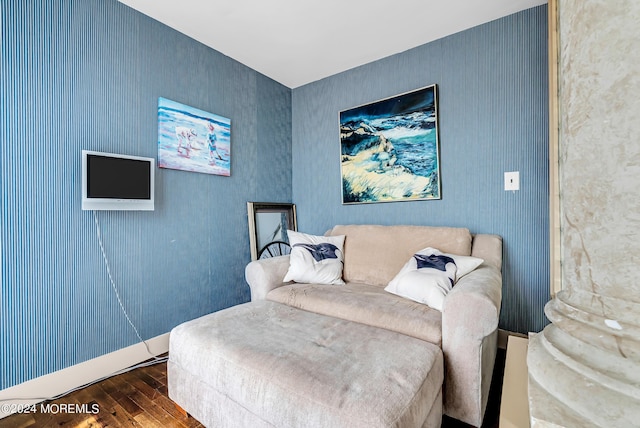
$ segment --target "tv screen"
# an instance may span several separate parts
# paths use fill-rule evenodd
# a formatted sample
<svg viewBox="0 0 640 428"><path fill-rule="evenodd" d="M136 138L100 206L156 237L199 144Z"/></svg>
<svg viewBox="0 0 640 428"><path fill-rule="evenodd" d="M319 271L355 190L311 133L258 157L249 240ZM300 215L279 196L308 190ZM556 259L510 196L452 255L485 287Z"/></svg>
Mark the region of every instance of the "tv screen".
<svg viewBox="0 0 640 428"><path fill-rule="evenodd" d="M83 151L83 183L82 210L154 210L154 174L155 160L151 158L87 151Z"/></svg>

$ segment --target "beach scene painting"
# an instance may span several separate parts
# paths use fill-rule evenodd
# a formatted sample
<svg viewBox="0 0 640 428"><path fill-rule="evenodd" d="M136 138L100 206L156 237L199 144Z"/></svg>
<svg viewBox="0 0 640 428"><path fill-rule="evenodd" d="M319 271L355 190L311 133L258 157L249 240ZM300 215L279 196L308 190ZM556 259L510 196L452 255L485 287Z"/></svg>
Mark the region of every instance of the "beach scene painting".
<svg viewBox="0 0 640 428"><path fill-rule="evenodd" d="M230 120L226 118L160 97L158 103L158 167L226 176L230 176Z"/></svg>
<svg viewBox="0 0 640 428"><path fill-rule="evenodd" d="M420 200L441 199L437 101L437 88L435 84L420 89L342 111L339 115L340 127L342 192L343 204L370 203Z"/></svg>

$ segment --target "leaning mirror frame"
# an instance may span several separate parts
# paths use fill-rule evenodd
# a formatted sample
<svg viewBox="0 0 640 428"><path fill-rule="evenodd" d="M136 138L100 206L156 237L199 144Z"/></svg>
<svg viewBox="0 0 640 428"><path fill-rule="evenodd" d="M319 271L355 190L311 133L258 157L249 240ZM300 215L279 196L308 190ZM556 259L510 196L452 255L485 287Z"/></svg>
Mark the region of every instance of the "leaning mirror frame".
<svg viewBox="0 0 640 428"><path fill-rule="evenodd" d="M288 244L287 229L297 231L297 224L295 204L289 203L265 202L247 202L249 234L250 240L251 260L288 254L290 249Z"/></svg>

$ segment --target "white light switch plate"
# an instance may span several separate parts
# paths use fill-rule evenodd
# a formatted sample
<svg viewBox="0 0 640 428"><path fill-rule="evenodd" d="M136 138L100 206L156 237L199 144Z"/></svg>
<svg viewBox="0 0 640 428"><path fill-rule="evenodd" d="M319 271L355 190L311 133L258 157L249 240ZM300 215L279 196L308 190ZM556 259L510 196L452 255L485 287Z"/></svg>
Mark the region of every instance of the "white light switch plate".
<svg viewBox="0 0 640 428"><path fill-rule="evenodd" d="M519 190L520 186L519 185L519 171L516 171L512 172L505 172L504 175L504 190L507 191L515 191Z"/></svg>

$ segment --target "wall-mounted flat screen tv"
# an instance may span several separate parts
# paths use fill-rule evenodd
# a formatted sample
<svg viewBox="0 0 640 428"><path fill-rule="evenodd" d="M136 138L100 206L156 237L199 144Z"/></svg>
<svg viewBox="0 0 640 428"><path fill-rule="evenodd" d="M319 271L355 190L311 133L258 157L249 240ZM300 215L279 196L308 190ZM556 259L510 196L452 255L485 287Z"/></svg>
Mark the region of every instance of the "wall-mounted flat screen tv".
<svg viewBox="0 0 640 428"><path fill-rule="evenodd" d="M82 155L82 210L154 210L154 191L155 159L151 158L83 150Z"/></svg>

